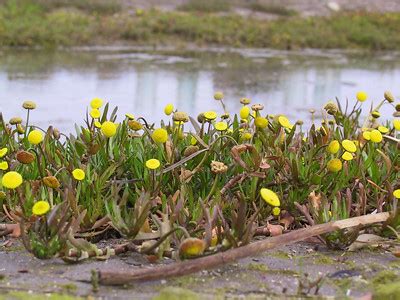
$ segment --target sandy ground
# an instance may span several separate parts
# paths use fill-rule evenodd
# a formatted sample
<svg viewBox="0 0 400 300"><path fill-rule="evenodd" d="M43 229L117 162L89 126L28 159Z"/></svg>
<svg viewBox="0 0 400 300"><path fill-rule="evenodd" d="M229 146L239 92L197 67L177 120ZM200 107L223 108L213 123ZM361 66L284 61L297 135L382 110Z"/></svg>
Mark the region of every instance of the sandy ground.
<svg viewBox="0 0 400 300"><path fill-rule="evenodd" d="M321 15L328 15L334 13L337 6L341 11L355 10L385 12L400 11L400 0L381 0L377 1L367 0L298 0L258 0L259 3L270 5L276 5L283 6L287 8L295 10L304 16ZM132 7L148 8L155 7L166 10L175 10L180 5L188 1L189 0L122 0L127 6ZM244 8L248 3L255 2L256 0L235 0L231 1L237 4L233 7L235 12L244 15L254 15L254 12ZM268 14L262 13L257 13L257 15L267 17Z"/></svg>
<svg viewBox="0 0 400 300"><path fill-rule="evenodd" d="M128 253L105 261L90 260L72 265L64 263L61 259L38 260L25 251L17 241L13 246L8 248L0 247L0 297L11 291L22 291L30 293L58 293L81 296L91 296L104 299L151 299L161 294L160 299L215 299L218 295L219 299L233 298L242 298L263 299L267 296L285 297L291 295L298 295L299 282L306 283L306 275L311 281L323 275L323 280L318 295L342 297L346 295L358 298L362 296L371 297L371 280L385 270L390 270L400 275L400 261L392 255L381 250L363 250L354 253L329 251L323 248L317 249L315 244L301 243L267 252L261 255L241 260L237 263L228 265L214 270L201 272L191 276L138 284L127 287L100 287L98 292L94 292L89 282L92 269L123 270L150 266L144 257L137 254ZM309 294L313 294L316 290L312 289ZM164 298L172 295L173 298Z"/></svg>

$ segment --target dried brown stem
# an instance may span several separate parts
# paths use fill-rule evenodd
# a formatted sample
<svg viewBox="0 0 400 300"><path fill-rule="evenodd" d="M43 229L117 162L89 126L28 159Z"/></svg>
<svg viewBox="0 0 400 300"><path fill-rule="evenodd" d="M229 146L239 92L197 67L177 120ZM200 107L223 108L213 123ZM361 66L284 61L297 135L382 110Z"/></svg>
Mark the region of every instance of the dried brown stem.
<svg viewBox="0 0 400 300"><path fill-rule="evenodd" d="M255 255L267 250L280 246L294 243L315 236L331 232L336 230L382 222L386 221L389 217L389 213L380 213L331 222L293 231L283 235L273 237L260 241L249 244L245 246L233 249L213 255L187 261L164 265L152 268L138 269L127 272L117 271L98 271L99 283L106 285L122 285L140 281L147 281L191 274L202 270L215 268L225 264L231 263L239 259Z"/></svg>

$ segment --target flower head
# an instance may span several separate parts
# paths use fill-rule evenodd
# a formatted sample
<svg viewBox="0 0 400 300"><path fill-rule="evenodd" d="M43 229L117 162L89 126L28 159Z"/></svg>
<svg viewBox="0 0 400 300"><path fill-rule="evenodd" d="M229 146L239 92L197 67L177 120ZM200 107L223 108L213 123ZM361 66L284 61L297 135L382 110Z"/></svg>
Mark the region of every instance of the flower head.
<svg viewBox="0 0 400 300"><path fill-rule="evenodd" d="M14 117L10 119L9 123L12 125L17 125L22 123L22 119L19 117Z"/></svg>
<svg viewBox="0 0 400 300"><path fill-rule="evenodd" d="M354 160L352 159L354 158L352 153L346 151L346 153L345 151L342 155L342 159L348 161Z"/></svg>
<svg viewBox="0 0 400 300"><path fill-rule="evenodd" d="M254 122L255 126L258 128L266 128L268 125L268 120L266 118L262 117L257 117Z"/></svg>
<svg viewBox="0 0 400 300"><path fill-rule="evenodd" d="M24 101L22 106L23 108L28 110L32 110L36 108L36 103L32 101Z"/></svg>
<svg viewBox="0 0 400 300"><path fill-rule="evenodd" d="M373 118L377 119L381 116L380 112L375 110L375 112L374 110L371 114Z"/></svg>
<svg viewBox="0 0 400 300"><path fill-rule="evenodd" d="M367 100L368 96L366 92L362 91L359 91L356 95L356 97L359 102L363 102Z"/></svg>
<svg viewBox="0 0 400 300"><path fill-rule="evenodd" d="M380 131L375 129L370 132L370 140L375 143L380 143L383 139L382 135Z"/></svg>
<svg viewBox="0 0 400 300"><path fill-rule="evenodd" d="M96 120L94 123L94 126L97 128L101 128L102 125L101 122L100 122Z"/></svg>
<svg viewBox="0 0 400 300"><path fill-rule="evenodd" d="M269 189L265 188L261 188L260 193L261 197L270 205L275 207L279 207L280 205L280 201L278 195L273 191Z"/></svg>
<svg viewBox="0 0 400 300"><path fill-rule="evenodd" d="M379 126L378 128L378 132L379 131L384 134L388 133L389 131L389 129L387 127L383 126Z"/></svg>
<svg viewBox="0 0 400 300"><path fill-rule="evenodd" d="M17 152L16 157L19 162L23 164L28 164L32 163L35 159L35 155L27 151L21 150Z"/></svg>
<svg viewBox="0 0 400 300"><path fill-rule="evenodd" d="M166 105L164 109L164 113L167 115L171 115L172 111L173 113L174 108L173 104L170 103Z"/></svg>
<svg viewBox="0 0 400 300"><path fill-rule="evenodd" d="M244 140L250 140L252 138L252 134L250 132L246 131L241 134L241 138Z"/></svg>
<svg viewBox="0 0 400 300"><path fill-rule="evenodd" d="M215 125L215 129L219 131L224 131L228 128L228 124L225 122L217 122Z"/></svg>
<svg viewBox="0 0 400 300"><path fill-rule="evenodd" d="M288 129L292 129L293 126L291 124L287 117L283 116L279 116L278 119L278 123L283 127Z"/></svg>
<svg viewBox="0 0 400 300"><path fill-rule="evenodd" d="M362 134L363 138L367 141L369 141L371 138L370 132L368 131L364 131Z"/></svg>
<svg viewBox="0 0 400 300"><path fill-rule="evenodd" d="M385 91L384 95L385 101L386 99L389 103L393 103L395 100L395 99L393 95L390 91Z"/></svg>
<svg viewBox="0 0 400 300"><path fill-rule="evenodd" d="M394 189L393 195L395 198L400 199L400 189L396 189L395 191Z"/></svg>
<svg viewBox="0 0 400 300"><path fill-rule="evenodd" d="M217 113L214 111L208 111L203 113L204 118L205 118L210 121L211 121L217 118Z"/></svg>
<svg viewBox="0 0 400 300"><path fill-rule="evenodd" d="M1 148L0 151L0 158L3 158L7 153L8 152L8 148Z"/></svg>
<svg viewBox="0 0 400 300"><path fill-rule="evenodd" d="M264 105L263 105L259 103L260 104L253 104L251 107L251 109L255 112L260 111L264 109Z"/></svg>
<svg viewBox="0 0 400 300"><path fill-rule="evenodd" d="M356 152L357 148L354 142L346 139L342 141L342 145L345 150L352 153Z"/></svg>
<svg viewBox="0 0 400 300"><path fill-rule="evenodd" d="M134 115L129 113L128 113L125 114L126 118L128 118L130 120L134 120Z"/></svg>
<svg viewBox="0 0 400 300"><path fill-rule="evenodd" d="M222 92L218 91L214 94L214 99L217 100L222 100L224 98L224 94Z"/></svg>
<svg viewBox="0 0 400 300"><path fill-rule="evenodd" d="M41 216L46 214L50 209L50 206L48 202L42 200L35 203L32 208L32 213L37 216Z"/></svg>
<svg viewBox="0 0 400 300"><path fill-rule="evenodd" d="M228 168L223 162L215 161L213 160L211 163L211 171L216 174L220 174L225 173L228 169Z"/></svg>
<svg viewBox="0 0 400 300"><path fill-rule="evenodd" d="M400 131L400 119L394 119L393 121L393 125L395 129L395 130Z"/></svg>
<svg viewBox="0 0 400 300"><path fill-rule="evenodd" d="M342 163L340 159L335 158L335 159L330 160L327 164L327 169L331 172L335 173L340 171L342 168Z"/></svg>
<svg viewBox="0 0 400 300"><path fill-rule="evenodd" d="M152 134L152 138L154 141L154 142L162 144L166 142L168 139L168 132L163 128L157 128L159 129L155 129Z"/></svg>
<svg viewBox="0 0 400 300"><path fill-rule="evenodd" d="M334 140L330 142L327 148L328 152L332 154L336 154L340 149L340 145L339 141L335 140Z"/></svg>
<svg viewBox="0 0 400 300"><path fill-rule="evenodd" d="M189 117L188 117L187 113L183 112L175 112L173 116L173 120L179 122L187 122L189 121Z"/></svg>
<svg viewBox="0 0 400 300"><path fill-rule="evenodd" d="M150 159L146 161L146 167L151 170L154 170L160 167L160 161L157 159Z"/></svg>
<svg viewBox="0 0 400 300"><path fill-rule="evenodd" d="M240 110L240 118L243 119L247 119L249 117L250 113L250 108L247 106L243 106Z"/></svg>
<svg viewBox="0 0 400 300"><path fill-rule="evenodd" d="M43 135L41 131L35 129L30 132L28 136L28 140L31 144L36 145L42 142L43 138Z"/></svg>
<svg viewBox="0 0 400 300"><path fill-rule="evenodd" d="M12 171L5 173L3 177L2 178L2 185L7 188L10 189L14 189L18 187L22 184L23 180L22 176L17 172L13 171Z"/></svg>
<svg viewBox="0 0 400 300"><path fill-rule="evenodd" d="M97 98L92 99L92 101L90 103L91 108L94 109L99 109L103 104L103 100L99 98L95 97Z"/></svg>
<svg viewBox="0 0 400 300"><path fill-rule="evenodd" d="M245 98L241 98L240 101L241 104L246 105L250 104L251 100L249 98L243 97Z"/></svg>
<svg viewBox="0 0 400 300"><path fill-rule="evenodd" d="M72 172L73 177L77 180L80 181L84 180L86 175L85 174L84 170L83 170L79 168L75 169Z"/></svg>
<svg viewBox="0 0 400 300"><path fill-rule="evenodd" d="M117 126L116 127L115 123L109 121L105 121L101 126L101 131L108 139L116 134Z"/></svg>
<svg viewBox="0 0 400 300"><path fill-rule="evenodd" d="M275 216L279 216L281 212L281 209L278 207L274 207L272 210L272 214Z"/></svg>
<svg viewBox="0 0 400 300"><path fill-rule="evenodd" d="M8 167L8 162L4 161L3 161L1 162L0 163L0 170L4 171L8 169L9 165Z"/></svg>
<svg viewBox="0 0 400 300"><path fill-rule="evenodd" d="M101 114L99 110L97 109L93 109L90 111L90 115L93 119L97 119L100 118Z"/></svg>
<svg viewBox="0 0 400 300"><path fill-rule="evenodd" d="M143 125L139 122L135 120L130 120L129 122L128 120L128 125L132 130L137 131L141 130L143 127Z"/></svg>
<svg viewBox="0 0 400 300"><path fill-rule="evenodd" d="M48 176L43 178L43 183L47 186L51 188L55 189L59 187L60 187L60 183L56 177L54 176Z"/></svg>

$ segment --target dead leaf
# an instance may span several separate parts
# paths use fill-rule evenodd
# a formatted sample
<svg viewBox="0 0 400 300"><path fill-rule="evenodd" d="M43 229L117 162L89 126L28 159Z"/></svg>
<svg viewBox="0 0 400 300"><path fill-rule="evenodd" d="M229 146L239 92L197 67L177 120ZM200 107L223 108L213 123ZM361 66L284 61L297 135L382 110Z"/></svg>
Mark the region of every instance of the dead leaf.
<svg viewBox="0 0 400 300"><path fill-rule="evenodd" d="M285 230L287 230L292 223L294 222L294 218L289 212L285 211L283 211L282 214L282 218L280 220L280 224L282 224L283 225Z"/></svg>
<svg viewBox="0 0 400 300"><path fill-rule="evenodd" d="M284 229L283 226L279 225L269 224L268 223L267 228L269 231L271 236L275 236L282 235Z"/></svg>
<svg viewBox="0 0 400 300"><path fill-rule="evenodd" d="M308 199L309 201L313 207L316 211L319 211L321 203L321 194L316 194L315 191L313 191L309 194Z"/></svg>

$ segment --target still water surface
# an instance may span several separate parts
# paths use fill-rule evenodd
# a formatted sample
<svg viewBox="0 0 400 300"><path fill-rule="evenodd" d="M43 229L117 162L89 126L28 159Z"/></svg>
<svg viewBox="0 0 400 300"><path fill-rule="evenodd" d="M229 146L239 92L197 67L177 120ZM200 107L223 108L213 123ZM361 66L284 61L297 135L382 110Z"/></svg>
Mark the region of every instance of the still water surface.
<svg viewBox="0 0 400 300"><path fill-rule="evenodd" d="M163 107L168 103L173 103L175 107L194 115L206 110L214 109L221 113L221 108L213 98L214 91L220 90L225 93L227 107L231 113L239 110L241 97L250 97L254 103L263 103L268 113L285 113L294 121L298 119L305 119L309 117L308 109L313 108L318 109L329 100L337 97L343 102L348 98L352 101L357 90L365 90L371 97L365 104L368 108L372 102L377 103L385 90L391 90L396 97L400 97L400 62L398 54L378 54L374 55L348 54L333 51L329 52L314 51L294 52L283 52L268 50L215 50L196 52L173 52L167 51L155 52L142 49L116 48L104 48L100 49L77 49L65 51L49 52L26 50L0 51L0 109L6 120L14 116L25 116L21 106L22 101L30 99L38 103L38 109L33 112L32 120L41 127L53 125L63 131L72 132L74 123L81 124L91 97L100 97L119 107L120 115L130 112L137 116L143 116L153 122L163 117ZM389 116L393 109L388 107L382 111Z"/></svg>

